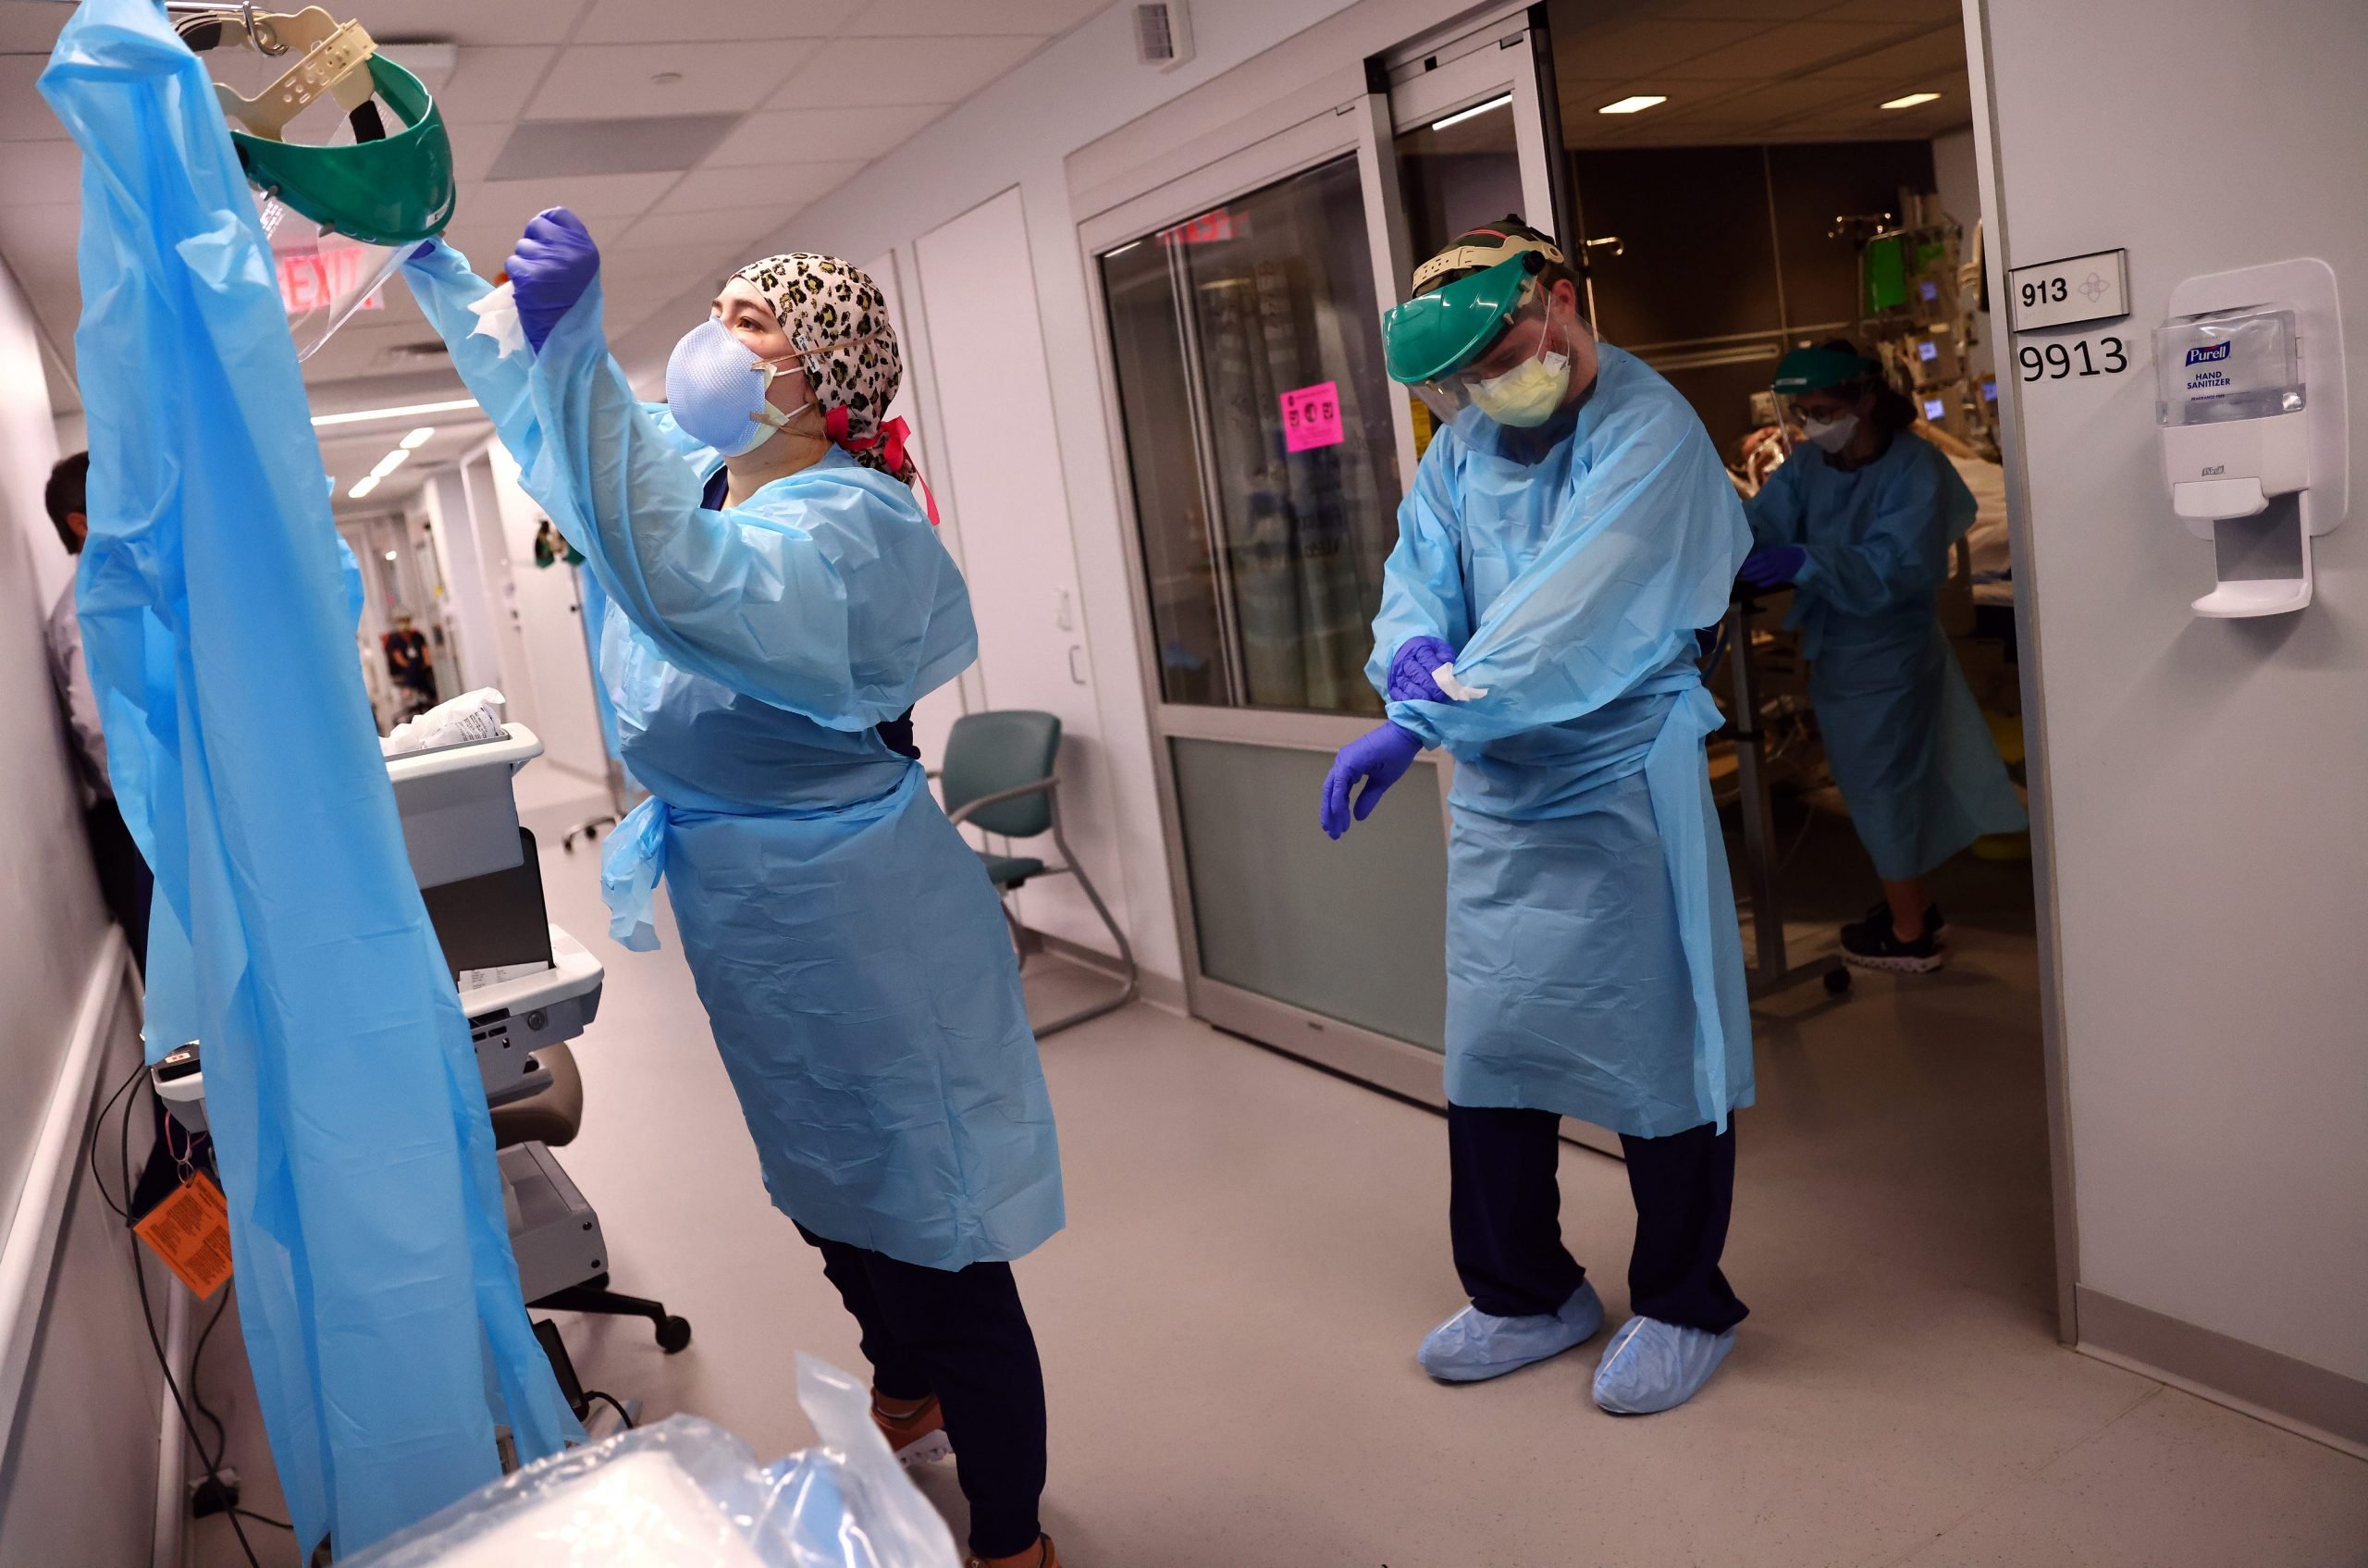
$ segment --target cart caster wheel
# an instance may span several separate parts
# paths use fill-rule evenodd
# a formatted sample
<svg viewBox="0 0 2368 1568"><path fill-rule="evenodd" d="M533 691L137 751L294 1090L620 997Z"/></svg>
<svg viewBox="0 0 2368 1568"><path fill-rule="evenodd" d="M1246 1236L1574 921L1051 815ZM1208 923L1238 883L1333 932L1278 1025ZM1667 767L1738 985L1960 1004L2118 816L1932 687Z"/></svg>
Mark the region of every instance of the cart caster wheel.
<svg viewBox="0 0 2368 1568"><path fill-rule="evenodd" d="M1827 971L1823 977L1824 990L1831 995L1839 996L1848 993L1852 984L1852 974L1847 967L1838 966Z"/></svg>
<svg viewBox="0 0 2368 1568"><path fill-rule="evenodd" d="M656 1329L656 1340L662 1352L670 1355L679 1352L688 1347L692 1340L692 1327L685 1318L671 1315L659 1323Z"/></svg>

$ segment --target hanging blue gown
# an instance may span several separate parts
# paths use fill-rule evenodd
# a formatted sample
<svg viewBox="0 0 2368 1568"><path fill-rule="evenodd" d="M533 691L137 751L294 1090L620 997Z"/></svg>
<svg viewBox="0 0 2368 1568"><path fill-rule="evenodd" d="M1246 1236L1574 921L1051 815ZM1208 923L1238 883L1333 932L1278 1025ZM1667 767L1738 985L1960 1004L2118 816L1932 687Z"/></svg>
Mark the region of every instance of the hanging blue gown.
<svg viewBox="0 0 2368 1568"><path fill-rule="evenodd" d="M597 282L536 350L502 361L466 307L488 290L456 252L441 246L406 265L405 276L521 469L522 483L579 551L609 599L599 661L627 769L652 794L610 836L603 873L615 933L630 946L655 946L650 895L665 881L693 974L778 1207L814 1233L942 1270L1023 1256L1062 1227L1064 1208L1053 1115L998 899L978 858L934 802L919 764L890 749L875 731L973 661L977 639L963 580L906 486L838 452L719 512L700 504L721 456L681 432L662 406L638 404L604 346Z"/></svg>
<svg viewBox="0 0 2368 1568"><path fill-rule="evenodd" d="M39 86L82 151L78 377L91 434L90 535L77 569L77 601L117 801L155 878L144 1031L149 1060L196 1039L228 1216L240 1328L274 1464L302 1550L327 1536L345 1557L499 1476L498 1423L530 1461L581 1438L522 1305L485 1097L465 1017L413 874L352 646L360 576L342 550L268 245L208 76L154 0L87 0L68 16Z"/></svg>
<svg viewBox="0 0 2368 1568"><path fill-rule="evenodd" d="M1550 1109L1641 1138L1717 1124L1754 1099L1748 1015L1734 900L1708 780L1703 740L1723 722L1698 679L1695 630L1720 621L1749 538L1733 492L1697 416L1670 385L1635 357L1604 344L1597 384L1578 407L1537 432L1507 432L1470 412L1435 436L1400 514L1400 538L1388 559L1368 678L1382 692L1398 647L1413 636L1439 636L1457 648L1456 676L1487 694L1465 702L1389 702L1389 717L1455 757L1449 845L1446 1090L1455 1105Z"/></svg>
<svg viewBox="0 0 2368 1568"><path fill-rule="evenodd" d="M1938 589L1947 576L1950 550L1975 519L1974 499L1944 455L1913 433L1901 432L1873 462L1845 472L1812 444L1797 447L1746 505L1758 546L1800 545L1807 551L1786 624L1800 630L1811 666L1809 693L1832 770L1880 877L1894 882L1918 878L1985 834L2023 832L2028 817L1934 611Z"/></svg>

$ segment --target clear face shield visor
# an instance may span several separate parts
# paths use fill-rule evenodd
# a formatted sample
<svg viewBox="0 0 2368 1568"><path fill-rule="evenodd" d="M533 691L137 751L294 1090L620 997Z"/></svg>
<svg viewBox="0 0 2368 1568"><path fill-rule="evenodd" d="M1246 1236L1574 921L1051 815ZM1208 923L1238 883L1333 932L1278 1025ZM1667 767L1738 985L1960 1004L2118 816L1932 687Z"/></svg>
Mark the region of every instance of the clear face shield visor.
<svg viewBox="0 0 2368 1568"><path fill-rule="evenodd" d="M1574 327L1556 317L1552 292L1540 278L1526 278L1515 302L1498 315L1503 325L1466 357L1449 368L1407 382L1441 425L1453 425L1479 418L1514 428L1532 428L1548 422L1566 401L1572 376Z"/></svg>
<svg viewBox="0 0 2368 1568"><path fill-rule="evenodd" d="M1830 452L1839 452L1849 445L1860 420L1858 406L1868 388L1859 385L1796 392L1778 391L1774 396L1778 438L1787 454L1804 445L1816 445Z"/></svg>

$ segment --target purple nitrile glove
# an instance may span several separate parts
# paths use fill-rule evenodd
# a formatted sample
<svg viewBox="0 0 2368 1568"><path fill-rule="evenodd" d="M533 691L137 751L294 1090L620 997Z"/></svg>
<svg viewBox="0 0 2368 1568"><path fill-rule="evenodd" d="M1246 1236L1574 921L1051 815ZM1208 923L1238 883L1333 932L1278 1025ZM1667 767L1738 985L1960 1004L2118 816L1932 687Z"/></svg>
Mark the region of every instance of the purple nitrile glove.
<svg viewBox="0 0 2368 1568"><path fill-rule="evenodd" d="M600 265L598 250L581 220L566 208L551 208L532 218L505 266L527 343L538 352L561 317L577 302L593 282Z"/></svg>
<svg viewBox="0 0 2368 1568"><path fill-rule="evenodd" d="M1743 580L1758 588L1769 589L1790 585L1807 563L1807 550L1799 545L1785 545L1756 549L1747 556L1739 573Z"/></svg>
<svg viewBox="0 0 2368 1568"><path fill-rule="evenodd" d="M1350 829L1351 819L1361 821L1369 816L1383 794L1406 772L1422 748L1421 739L1404 727L1389 722L1365 734L1340 749L1325 783L1320 818L1325 833L1336 841ZM1363 786L1350 805L1350 794L1362 780Z"/></svg>
<svg viewBox="0 0 2368 1568"><path fill-rule="evenodd" d="M1441 664L1453 663L1458 651L1441 638L1424 636L1411 637L1400 646L1391 664L1387 684L1387 700L1395 701L1419 700L1443 702L1449 700L1437 683L1433 673Z"/></svg>

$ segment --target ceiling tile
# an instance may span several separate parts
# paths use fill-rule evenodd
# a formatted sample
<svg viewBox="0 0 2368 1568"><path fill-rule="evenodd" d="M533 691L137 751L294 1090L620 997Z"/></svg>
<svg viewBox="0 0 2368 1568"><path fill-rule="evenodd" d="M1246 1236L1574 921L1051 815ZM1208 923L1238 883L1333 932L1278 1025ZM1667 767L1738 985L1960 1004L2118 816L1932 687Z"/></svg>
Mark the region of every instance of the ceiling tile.
<svg viewBox="0 0 2368 1568"><path fill-rule="evenodd" d="M389 0L369 14L374 32L401 40L444 39L466 45L557 43L567 40L586 7L586 0Z"/></svg>
<svg viewBox="0 0 2368 1568"><path fill-rule="evenodd" d="M628 246L713 244L720 252L743 249L758 236L780 226L792 215L793 206L783 204L771 206L743 205L700 213L651 214L640 219L620 236L620 244Z"/></svg>
<svg viewBox="0 0 2368 1568"><path fill-rule="evenodd" d="M824 107L895 105L952 105L993 81L1042 45L1039 38L1027 35L841 39L823 47L767 102L771 107Z"/></svg>
<svg viewBox="0 0 2368 1568"><path fill-rule="evenodd" d="M1952 23L1961 34L1963 17L1962 0L1843 0L1838 4L1831 4L1817 13L1819 19L1861 20L1897 26L1913 22Z"/></svg>
<svg viewBox="0 0 2368 1568"><path fill-rule="evenodd" d="M563 51L524 114L530 118L609 118L737 111L756 107L804 61L805 50L783 42L724 49L700 43L574 45ZM680 78L665 84L652 80L660 74Z"/></svg>
<svg viewBox="0 0 2368 1568"><path fill-rule="evenodd" d="M596 0L574 41L585 43L776 39L820 39L832 35L856 9L857 0L671 0L661 6L648 0Z"/></svg>
<svg viewBox="0 0 2368 1568"><path fill-rule="evenodd" d="M1824 14L1833 0L1665 0L1646 7L1655 16L1674 19L1712 20L1761 25ZM1874 5L1888 4L1891 0L1870 0ZM1954 6L1957 0L1938 0Z"/></svg>
<svg viewBox="0 0 2368 1568"><path fill-rule="evenodd" d="M849 158L869 161L894 148L945 111L939 105L905 105L768 111L752 115L709 156L703 167L724 167L769 165L782 160L818 161Z"/></svg>
<svg viewBox="0 0 2368 1568"><path fill-rule="evenodd" d="M1962 85L1967 75L1962 31L1957 28L1943 28L1873 51L1826 68L1821 74L1839 79L1889 82L1928 76L1953 78Z"/></svg>
<svg viewBox="0 0 2368 1568"><path fill-rule="evenodd" d="M79 206L80 159L80 148L70 141L46 141L14 143L9 153L6 205L68 204Z"/></svg>
<svg viewBox="0 0 2368 1568"><path fill-rule="evenodd" d="M739 112L614 118L523 120L511 127L487 177L504 180L630 173L677 173L697 165L738 126L744 116Z"/></svg>
<svg viewBox="0 0 2368 1568"><path fill-rule="evenodd" d="M512 129L509 124L454 124L448 127L448 138L452 149L456 179L464 186L486 179Z"/></svg>
<svg viewBox="0 0 2368 1568"><path fill-rule="evenodd" d="M1821 21L1790 23L1725 45L1662 70L1659 75L1670 80L1764 80L1813 68L1838 56L1881 45L1893 31L1862 23L1837 23Z"/></svg>
<svg viewBox="0 0 2368 1568"><path fill-rule="evenodd" d="M1555 35L1554 49L1558 69L1574 78L1620 80L1625 91L1659 91L1637 79L1736 41L1736 27L1723 23L1644 19Z"/></svg>
<svg viewBox="0 0 2368 1568"><path fill-rule="evenodd" d="M516 118L557 52L551 46L470 46L459 50L456 69L435 95L448 126L509 122Z"/></svg>
<svg viewBox="0 0 2368 1568"><path fill-rule="evenodd" d="M1047 37L1066 31L1104 8L1110 0L871 0L843 31L845 34L889 37L987 33L1029 33Z"/></svg>
<svg viewBox="0 0 2368 1568"><path fill-rule="evenodd" d="M38 52L45 56L72 10L68 6L37 0L0 0L0 52Z"/></svg>
<svg viewBox="0 0 2368 1568"><path fill-rule="evenodd" d="M1718 105L1711 117L1729 122L1773 125L1803 115L1855 101L1853 85L1815 79L1764 84L1736 94Z"/></svg>
<svg viewBox="0 0 2368 1568"><path fill-rule="evenodd" d="M0 142L65 139L68 134L34 85L47 60L43 54L0 55Z"/></svg>
<svg viewBox="0 0 2368 1568"><path fill-rule="evenodd" d="M597 241L628 227L623 220L638 217L666 194L679 177L672 174L628 174L484 183L463 191L463 205L473 223L491 223L507 228L513 236L522 231L527 219L549 207L565 206L586 220Z"/></svg>
<svg viewBox="0 0 2368 1568"><path fill-rule="evenodd" d="M849 159L813 163L790 163L751 167L699 169L685 176L657 204L659 213L714 210L755 201L802 207L836 188L866 165L863 159Z"/></svg>

